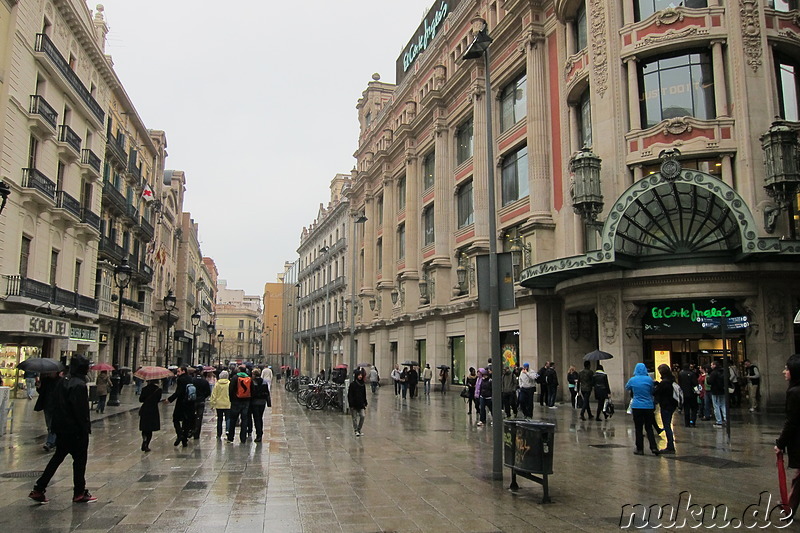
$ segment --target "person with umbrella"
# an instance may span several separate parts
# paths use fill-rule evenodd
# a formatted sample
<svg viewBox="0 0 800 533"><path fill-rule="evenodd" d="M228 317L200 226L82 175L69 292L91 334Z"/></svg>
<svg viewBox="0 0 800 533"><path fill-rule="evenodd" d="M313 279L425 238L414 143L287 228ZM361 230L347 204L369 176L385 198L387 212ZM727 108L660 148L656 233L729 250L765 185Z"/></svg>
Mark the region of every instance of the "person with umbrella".
<svg viewBox="0 0 800 533"><path fill-rule="evenodd" d="M445 365L440 365L440 371L439 376L441 384L441 392L443 395L446 394L446 386L448 381L449 367Z"/></svg>
<svg viewBox="0 0 800 533"><path fill-rule="evenodd" d="M95 381L96 385L96 391L98 399L96 410L97 413L103 413L106 405L106 402L109 391L112 384L107 370L101 370Z"/></svg>
<svg viewBox="0 0 800 533"><path fill-rule="evenodd" d="M142 404L139 410L139 429L142 434L142 442L141 449L144 453L150 451L149 445L152 439L153 432L160 430L160 418L159 405L161 401L163 392L159 379L153 379L148 381L146 385L139 396L139 402Z"/></svg>
<svg viewBox="0 0 800 533"><path fill-rule="evenodd" d="M407 379L410 399L417 397L417 386L419 379L419 375L417 370L417 366L413 365L409 368Z"/></svg>
<svg viewBox="0 0 800 533"><path fill-rule="evenodd" d="M790 506L793 517L800 502L800 354L794 354L788 358L783 374L788 384L785 403L786 416L781 434L776 440L774 450L779 454L788 453L788 468L798 469L791 483L791 492L788 498L788 502L782 502Z"/></svg>
<svg viewBox="0 0 800 533"><path fill-rule="evenodd" d="M47 435L45 444L43 445L43 449L48 452L55 449L56 435L53 429L52 422L54 407L52 400L55 387L60 377L59 372L52 371L50 372L44 372L40 374L39 393L36 403L34 407L34 411L43 411L47 430Z"/></svg>

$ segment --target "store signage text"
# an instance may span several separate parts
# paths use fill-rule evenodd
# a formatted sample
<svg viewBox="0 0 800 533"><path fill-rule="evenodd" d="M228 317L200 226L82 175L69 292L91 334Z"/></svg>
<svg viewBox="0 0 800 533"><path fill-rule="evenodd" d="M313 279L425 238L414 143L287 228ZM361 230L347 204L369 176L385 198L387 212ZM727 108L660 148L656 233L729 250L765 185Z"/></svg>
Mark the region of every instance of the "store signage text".
<svg viewBox="0 0 800 533"><path fill-rule="evenodd" d="M655 319L687 319L695 323L698 318L726 318L732 316L732 310L727 307L712 307L705 309L698 309L696 303L691 303L689 307L655 306L651 308L651 316Z"/></svg>
<svg viewBox="0 0 800 533"><path fill-rule="evenodd" d="M84 328L73 326L71 326L69 335L70 339L74 340L97 341L97 329Z"/></svg>
<svg viewBox="0 0 800 533"><path fill-rule="evenodd" d="M456 8L460 0L442 0L437 7L435 4L428 12L425 18L416 31L412 38L403 50L402 55L397 59L396 68L396 83L399 84L411 66L419 55L426 50L436 35L445 18Z"/></svg>
<svg viewBox="0 0 800 533"><path fill-rule="evenodd" d="M48 334L67 337L68 322L51 319L31 317L29 323L28 332L33 333Z"/></svg>

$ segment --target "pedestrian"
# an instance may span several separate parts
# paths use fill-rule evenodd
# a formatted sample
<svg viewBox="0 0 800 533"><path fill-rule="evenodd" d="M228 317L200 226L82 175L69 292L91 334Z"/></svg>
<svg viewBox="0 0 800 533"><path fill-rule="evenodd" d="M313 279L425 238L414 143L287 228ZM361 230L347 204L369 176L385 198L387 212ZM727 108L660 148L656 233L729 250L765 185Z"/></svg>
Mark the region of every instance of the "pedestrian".
<svg viewBox="0 0 800 533"><path fill-rule="evenodd" d="M274 374L271 366L268 365L267 367L263 369L261 373L261 377L267 384L271 392L272 383L274 379Z"/></svg>
<svg viewBox="0 0 800 533"><path fill-rule="evenodd" d="M469 395L467 399L468 415L472 415L472 409L474 404L477 413L479 409L479 405L476 399L476 384L479 378L478 373L477 375L474 367L469 367L469 374L465 377L465 381Z"/></svg>
<svg viewBox="0 0 800 533"><path fill-rule="evenodd" d="M250 434L254 426L255 432L254 442L258 443L262 441L263 433L263 418L265 410L267 406L271 407L270 385L262 376L261 372L258 368L254 368L252 372L252 390L249 409L252 421L249 432Z"/></svg>
<svg viewBox="0 0 800 533"><path fill-rule="evenodd" d="M711 366L711 372L705 380L710 389L711 397L714 411L715 421L714 427L718 428L722 428L724 423L727 418L727 412L725 400L725 392L724 375L722 365L717 361L712 361Z"/></svg>
<svg viewBox="0 0 800 533"><path fill-rule="evenodd" d="M195 415L194 400L189 393L193 387L191 374L195 370L184 365L177 369L176 388L172 395L163 401L171 404L175 402L175 407L172 415L173 425L176 435L174 446L178 446L180 444L184 447L188 446L188 438L192 431Z"/></svg>
<svg viewBox="0 0 800 533"><path fill-rule="evenodd" d="M506 417L510 418L512 410L516 418L518 414L517 394L518 384L518 379L514 372L509 365L504 365L501 380L501 395L502 407L505 413Z"/></svg>
<svg viewBox="0 0 800 533"><path fill-rule="evenodd" d="M203 366L199 364L192 379L196 392L196 396L194 406L194 420L192 432L194 440L199 440L205 411L205 403L211 394L211 387L208 381L203 375Z"/></svg>
<svg viewBox="0 0 800 533"><path fill-rule="evenodd" d="M534 394L536 390L536 381L537 375L535 371L531 371L529 363L525 362L522 366L522 370L518 377L519 391L519 408L522 412L524 417L528 419L532 417L533 410Z"/></svg>
<svg viewBox="0 0 800 533"><path fill-rule="evenodd" d="M634 374L625 385L625 390L632 394L631 409L635 426L635 447L634 454L643 456L643 430L646 432L651 452L655 455L660 455L657 445L652 424L655 405L653 395L655 384L653 380L648 374L646 366L642 363L637 363L634 370Z"/></svg>
<svg viewBox="0 0 800 533"><path fill-rule="evenodd" d="M139 395L139 402L142 404L139 410L139 429L142 434L142 440L141 451L146 452L151 452L149 445L152 439L153 432L160 430L160 418L159 405L162 399L163 391L159 384L161 380L150 380Z"/></svg>
<svg viewBox="0 0 800 533"><path fill-rule="evenodd" d="M774 448L776 452L788 453L788 468L798 469L791 483L791 491L788 503L792 511L791 516L795 516L800 500L800 354L794 354L788 358L783 372L785 380L789 382L786 394L785 405L786 416L781 434L776 440Z"/></svg>
<svg viewBox="0 0 800 533"><path fill-rule="evenodd" d="M589 419L593 418L590 405L590 396L593 388L594 374L590 367L591 366L590 361L584 361L583 368L579 373L577 385L582 399L582 404L580 414L580 419L586 421L584 413L588 413Z"/></svg>
<svg viewBox="0 0 800 533"><path fill-rule="evenodd" d="M366 392L366 386L364 382L364 372L358 372L353 380L350 384L348 390L348 404L351 414L353 427L355 436L358 437L363 436L362 429L365 417L365 411L368 404Z"/></svg>
<svg viewBox="0 0 800 533"><path fill-rule="evenodd" d="M546 374L547 392L547 406L552 409L556 409L555 403L557 390L559 383L554 362L549 362L548 365Z"/></svg>
<svg viewBox="0 0 800 533"><path fill-rule="evenodd" d="M251 378L247 373L247 368L243 365L239 365L236 375L231 378L229 386L229 395L231 404L230 411L230 417L227 438L227 442L232 443L234 439L236 431L236 425L239 419L241 419L240 436L240 442L245 443L248 435L249 417L249 405L252 392L252 383Z"/></svg>
<svg viewBox="0 0 800 533"><path fill-rule="evenodd" d="M444 396L446 393L447 386L449 374L449 369L447 366L443 366L440 370L439 377L441 385L441 392Z"/></svg>
<svg viewBox="0 0 800 533"><path fill-rule="evenodd" d="M735 407L737 408L741 406L741 398L742 394L740 384L740 377L738 365L732 362L729 366L729 383L733 391L730 396L731 407Z"/></svg>
<svg viewBox="0 0 800 533"><path fill-rule="evenodd" d="M390 376L393 381L394 385L395 395L399 395L401 391L401 386L400 382L401 372L398 364L395 364L393 369L391 372Z"/></svg>
<svg viewBox="0 0 800 533"><path fill-rule="evenodd" d="M492 378L490 373L485 369L478 369L481 374L481 378L478 391L480 404L480 419L477 425L482 427L486 422L486 418L487 409L490 413L492 409Z"/></svg>
<svg viewBox="0 0 800 533"><path fill-rule="evenodd" d="M58 381L53 392L53 428L57 436L55 453L46 466L42 476L38 479L28 497L40 503L45 503L49 501L45 494L48 484L67 455L71 455L73 459L73 503L93 503L97 498L91 495L86 488L85 474L88 457L89 436L91 432L90 409L88 395L87 378L90 362L84 355L73 355L70 363L69 374Z"/></svg>
<svg viewBox="0 0 800 533"><path fill-rule="evenodd" d="M404 367L400 374L399 380L401 389L401 395L404 400L407 396L408 384L408 368Z"/></svg>
<svg viewBox="0 0 800 533"><path fill-rule="evenodd" d="M758 367L750 362L747 358L744 362L745 370L745 375L750 406L749 411L754 412L759 409L760 381L760 373Z"/></svg>
<svg viewBox="0 0 800 533"><path fill-rule="evenodd" d="M97 413L103 413L107 402L107 397L112 384L107 371L104 370L100 372L95 381L97 398L98 400L96 410Z"/></svg>
<svg viewBox="0 0 800 533"><path fill-rule="evenodd" d="M539 403L542 408L547 405L548 396L547 387L547 382L546 375L548 371L549 362L545 362L544 366L540 369L538 373L537 382L540 386L539 397Z"/></svg>
<svg viewBox="0 0 800 533"><path fill-rule="evenodd" d="M217 377L214 371L213 370L209 370L209 371L204 372L204 376L209 385L210 390L213 392L213 388L215 387L217 381Z"/></svg>
<svg viewBox="0 0 800 533"><path fill-rule="evenodd" d="M34 393L36 390L36 384L38 375L35 371L25 370L24 373L24 380L25 378L27 396L28 400L32 400Z"/></svg>
<svg viewBox="0 0 800 533"><path fill-rule="evenodd" d="M568 386L570 394L571 400L571 404L573 408L578 408L576 401L577 396L579 391L579 375L574 365L571 365L568 370L567 377Z"/></svg>
<svg viewBox="0 0 800 533"><path fill-rule="evenodd" d="M215 410L217 422L216 426L217 430L217 439L221 439L223 432L223 420L225 425L225 434L229 433L229 416L231 404L229 394L229 372L224 370L220 372L217 384L212 390L211 397L209 401L210 407Z"/></svg>
<svg viewBox="0 0 800 533"><path fill-rule="evenodd" d="M675 410L680 407L679 401L675 399L674 387L675 383L674 376L669 366L665 364L661 364L658 368L660 376L660 381L655 385L654 392L654 399L659 405L663 431L666 433L667 444L664 449L658 450L662 454L675 454L674 438L671 421Z"/></svg>
<svg viewBox="0 0 800 533"><path fill-rule="evenodd" d="M698 410L698 398L697 394L698 380L697 375L691 369L689 364L685 363L681 371L678 376L678 383L683 393L684 400L683 405L684 423L685 427L695 427Z"/></svg>
<svg viewBox="0 0 800 533"><path fill-rule="evenodd" d="M426 363L425 367L422 371L422 378L424 391L424 395L429 396L430 394L430 381L431 383L433 373L431 367L430 369L430 364Z"/></svg>
<svg viewBox="0 0 800 533"><path fill-rule="evenodd" d="M37 401L34 406L34 411L42 411L44 415L47 432L46 440L42 448L48 452L55 449L56 435L52 426L52 420L54 408L52 400L55 387L60 377L58 372L45 372L40 375Z"/></svg>
<svg viewBox="0 0 800 533"><path fill-rule="evenodd" d="M380 377L377 368L374 366L372 366L369 373L369 379L372 393L375 394L379 385Z"/></svg>
<svg viewBox="0 0 800 533"><path fill-rule="evenodd" d="M416 366L411 366L407 376L407 380L409 392L409 397L413 398L417 397L417 387L419 379L419 374Z"/></svg>
<svg viewBox="0 0 800 533"><path fill-rule="evenodd" d="M700 395L699 410L702 411L702 415L701 420L706 421L711 420L713 413L713 407L711 401L710 385L707 381L708 375L710 372L710 368L707 364L700 367L700 374L698 378L698 384L700 388L699 397Z"/></svg>
<svg viewBox="0 0 800 533"><path fill-rule="evenodd" d="M141 395L141 392L143 387L144 381L143 379L138 377L134 371L133 380L135 387L135 394L137 397ZM140 365L136 370L137 371L142 368L141 367Z"/></svg>
<svg viewBox="0 0 800 533"><path fill-rule="evenodd" d="M592 377L592 387L595 393L595 398L597 401L596 415L595 420L599 422L601 411L605 419L608 419L608 413L605 411L604 406L611 394L607 375L606 374L602 365L598 363Z"/></svg>

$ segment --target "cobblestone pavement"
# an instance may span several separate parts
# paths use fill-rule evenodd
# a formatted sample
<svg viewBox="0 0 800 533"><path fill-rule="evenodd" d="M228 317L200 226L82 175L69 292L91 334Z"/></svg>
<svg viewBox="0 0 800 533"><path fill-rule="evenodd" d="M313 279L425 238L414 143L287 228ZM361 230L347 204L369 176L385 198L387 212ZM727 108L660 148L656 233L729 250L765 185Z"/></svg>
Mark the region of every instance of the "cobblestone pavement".
<svg viewBox="0 0 800 533"><path fill-rule="evenodd" d="M534 418L556 423L554 475L550 476L551 504L541 504L542 487L519 478L520 490L511 492L508 470L502 482L492 480L491 426L477 427L456 391L401 401L388 386L371 396L362 438L354 437L349 415L328 411L308 411L277 383L272 408L267 410L263 443L216 441L213 413L207 412L201 439L189 442L188 448L174 447L170 405L162 407L162 431L156 433L149 455L141 452L135 398L130 386L123 391L121 407L108 407L104 416L94 413L87 474L88 489L99 498L95 504L71 503L71 459L64 461L47 493L51 503L39 506L26 496L50 455L42 450L45 429L42 414L33 412L33 401L14 400L14 433L0 437L3 452L0 458L0 523L20 531L268 532L321 532L426 531L445 532L618 531L622 506L635 503L678 506L681 491L690 491L692 503L727 505L729 517L740 517L749 505L758 504L761 491L771 491L774 505L779 493L772 444L780 429L781 416L734 411L731 445L727 444L724 432L703 421L695 429L683 428L681 420L675 420L677 456L633 456L633 423L622 410L606 422L579 421L578 412L567 405L543 410L536 404Z"/></svg>

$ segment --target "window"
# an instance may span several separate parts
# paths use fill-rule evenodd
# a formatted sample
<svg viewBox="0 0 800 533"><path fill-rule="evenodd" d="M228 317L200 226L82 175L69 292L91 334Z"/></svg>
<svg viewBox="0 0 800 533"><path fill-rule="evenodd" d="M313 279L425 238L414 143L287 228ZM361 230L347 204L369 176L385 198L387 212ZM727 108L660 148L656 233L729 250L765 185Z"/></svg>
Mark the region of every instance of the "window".
<svg viewBox="0 0 800 533"><path fill-rule="evenodd" d="M707 0L683 0L683 2L678 2L675 0L635 0L634 4L635 16L635 21L640 21L645 19L657 12L678 5L682 5L688 8L703 8L707 7Z"/></svg>
<svg viewBox="0 0 800 533"><path fill-rule="evenodd" d="M242 341L244 341L244 332L237 332L237 340Z"/></svg>
<svg viewBox="0 0 800 533"><path fill-rule="evenodd" d="M398 259L405 259L405 224L403 224L398 227L397 233L398 253Z"/></svg>
<svg viewBox="0 0 800 533"><path fill-rule="evenodd" d="M377 200L377 211L378 219L377 223L379 226L383 224L383 209L384 205L383 200L383 196L380 196Z"/></svg>
<svg viewBox="0 0 800 533"><path fill-rule="evenodd" d="M57 275L58 263L59 251L53 249L51 252L50 273L49 280L51 286L55 286L57 281Z"/></svg>
<svg viewBox="0 0 800 533"><path fill-rule="evenodd" d="M76 260L75 264L74 281L74 285L73 292L78 293L79 291L81 272L82 263L80 260Z"/></svg>
<svg viewBox="0 0 800 533"><path fill-rule="evenodd" d="M30 256L30 252L31 244L32 240L26 236L22 236L20 256L19 271L20 277L24 279L28 277L28 268Z"/></svg>
<svg viewBox="0 0 800 533"><path fill-rule="evenodd" d="M700 171L722 179L722 157L711 157L713 158L683 159L680 160L680 164L683 169ZM650 165L643 166L643 173L645 176L660 172L661 162ZM735 165L730 166L735 167Z"/></svg>
<svg viewBox="0 0 800 533"><path fill-rule="evenodd" d="M435 180L435 152L432 151L423 158L423 190L427 190L434 186Z"/></svg>
<svg viewBox="0 0 800 533"><path fill-rule="evenodd" d="M799 4L798 0L769 0L768 5L773 9L777 11L786 12L793 10L797 10Z"/></svg>
<svg viewBox="0 0 800 533"><path fill-rule="evenodd" d="M577 112L578 112L578 125L579 147L592 147L592 133L591 108L590 91L586 90L579 101Z"/></svg>
<svg viewBox="0 0 800 533"><path fill-rule="evenodd" d="M798 113L798 105L800 102L800 62L776 55L776 77L779 101L779 111L781 118L790 121L796 121L800 120L800 116Z"/></svg>
<svg viewBox="0 0 800 533"><path fill-rule="evenodd" d="M587 48L588 44L587 29L587 17L585 3L582 3L579 7L576 13L575 24L575 49L577 53Z"/></svg>
<svg viewBox="0 0 800 533"><path fill-rule="evenodd" d="M376 245L376 265L377 269L382 269L383 265L382 246L382 239L378 239Z"/></svg>
<svg viewBox="0 0 800 533"><path fill-rule="evenodd" d="M239 329L243 329L244 327L244 320L239 320Z"/></svg>
<svg viewBox="0 0 800 533"><path fill-rule="evenodd" d="M398 211L404 211L406 204L406 179L404 175L403 177L399 178L397 185L397 193Z"/></svg>
<svg viewBox="0 0 800 533"><path fill-rule="evenodd" d="M31 135L29 142L29 155L28 168L35 169L36 167L38 156L38 147L39 143L37 138Z"/></svg>
<svg viewBox="0 0 800 533"><path fill-rule="evenodd" d="M457 205L458 229L474 223L473 185L472 179L470 181L460 186L457 192Z"/></svg>
<svg viewBox="0 0 800 533"><path fill-rule="evenodd" d="M649 128L666 119L687 116L702 119L715 119L714 86L712 63L708 53L690 53L692 54L661 58L640 65L640 99L642 111L642 128Z"/></svg>
<svg viewBox="0 0 800 533"><path fill-rule="evenodd" d="M507 130L526 116L526 94L525 90L526 84L526 75L524 74L504 87L501 93L500 101L501 109L500 119L501 131Z"/></svg>
<svg viewBox="0 0 800 533"><path fill-rule="evenodd" d="M434 212L433 205L430 205L424 209L422 214L423 222L423 247L434 243L435 238L434 219Z"/></svg>
<svg viewBox="0 0 800 533"><path fill-rule="evenodd" d="M65 175L65 165L60 159L57 164L57 174L56 191L62 191L64 183Z"/></svg>
<svg viewBox="0 0 800 533"><path fill-rule="evenodd" d="M365 116L365 127L369 127L371 125L372 121L372 117L371 112L367 112Z"/></svg>
<svg viewBox="0 0 800 533"><path fill-rule="evenodd" d="M456 136L457 149L456 158L456 165L461 164L473 156L473 121L471 117L457 129Z"/></svg>
<svg viewBox="0 0 800 533"><path fill-rule="evenodd" d="M528 181L527 147L523 147L518 150L508 155L503 159L502 174L502 205L505 206L526 196L529 194Z"/></svg>

